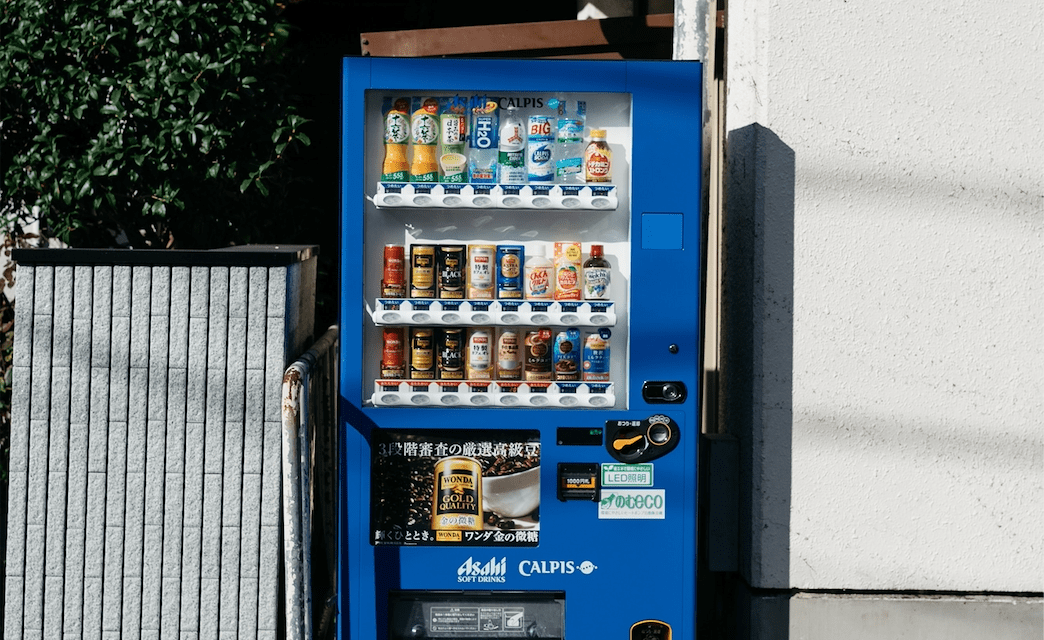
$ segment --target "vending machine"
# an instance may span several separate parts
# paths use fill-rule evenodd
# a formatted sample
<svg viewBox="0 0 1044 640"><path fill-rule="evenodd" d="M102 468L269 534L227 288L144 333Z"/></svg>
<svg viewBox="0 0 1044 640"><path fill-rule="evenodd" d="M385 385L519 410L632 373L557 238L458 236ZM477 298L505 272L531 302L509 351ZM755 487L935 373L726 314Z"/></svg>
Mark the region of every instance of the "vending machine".
<svg viewBox="0 0 1044 640"><path fill-rule="evenodd" d="M345 640L544 638L579 640L631 639L688 640L695 638L698 423L697 403L701 186L702 65L691 62L347 58L343 67L341 324L342 464L338 567L339 637Z"/></svg>

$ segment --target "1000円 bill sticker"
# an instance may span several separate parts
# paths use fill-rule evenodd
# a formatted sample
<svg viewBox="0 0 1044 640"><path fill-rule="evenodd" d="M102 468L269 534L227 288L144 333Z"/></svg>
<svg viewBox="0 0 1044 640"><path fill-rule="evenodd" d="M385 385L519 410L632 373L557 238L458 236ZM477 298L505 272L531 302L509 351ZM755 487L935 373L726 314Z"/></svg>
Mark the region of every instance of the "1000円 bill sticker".
<svg viewBox="0 0 1044 640"><path fill-rule="evenodd" d="M598 519L665 519L665 489L612 489L602 491L598 507Z"/></svg>
<svg viewBox="0 0 1044 640"><path fill-rule="evenodd" d="M371 465L371 541L374 545L445 545L536 546L539 542L540 453L539 432L534 430L382 430L374 432Z"/></svg>

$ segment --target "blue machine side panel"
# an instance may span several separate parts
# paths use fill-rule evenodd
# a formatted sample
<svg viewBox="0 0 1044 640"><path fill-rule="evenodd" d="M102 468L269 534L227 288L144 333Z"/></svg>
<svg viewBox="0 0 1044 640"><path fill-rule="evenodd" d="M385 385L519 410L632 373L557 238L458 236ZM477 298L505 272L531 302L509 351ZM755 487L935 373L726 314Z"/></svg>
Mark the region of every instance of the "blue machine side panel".
<svg viewBox="0 0 1044 640"><path fill-rule="evenodd" d="M700 256L702 67L700 63L348 58L344 64L342 140L341 374L342 458L339 577L339 637L343 640L385 640L388 636L386 605L389 589L446 590L564 590L568 638L625 638L631 623L656 618L672 625L674 640L695 639L696 544ZM381 408L361 406L371 381L362 380L363 328L369 321L361 282L364 262L365 160L364 92L369 89L398 90L620 92L632 95L632 146L630 152L630 294L629 331L627 411ZM376 430L437 431L441 429L538 430L541 449L538 546L374 546L371 542L371 444ZM604 446L562 446L555 443L558 427L604 428L607 420L640 420L662 413L677 423L681 433L677 449L651 463L655 490L663 492L663 511L655 517L601 517L598 501L558 501L556 475L559 463L617 464ZM684 403L651 405L642 396L642 382L650 380L679 381L689 390ZM506 566L502 581L479 581L478 563ZM525 212L497 211L507 219Z"/></svg>

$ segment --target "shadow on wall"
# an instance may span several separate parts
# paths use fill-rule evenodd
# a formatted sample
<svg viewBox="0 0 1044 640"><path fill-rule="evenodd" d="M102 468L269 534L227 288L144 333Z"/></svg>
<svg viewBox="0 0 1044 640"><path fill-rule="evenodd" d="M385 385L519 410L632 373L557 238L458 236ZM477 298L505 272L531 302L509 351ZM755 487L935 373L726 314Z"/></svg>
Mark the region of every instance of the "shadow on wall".
<svg viewBox="0 0 1044 640"><path fill-rule="evenodd" d="M719 409L722 426L739 441L739 577L735 585L735 601L724 606L735 606L736 638L786 638L789 626L788 600L790 552L790 501L791 497L794 273L795 153L777 135L763 126L755 124L728 132L726 151L726 207L723 232L722 363Z"/></svg>

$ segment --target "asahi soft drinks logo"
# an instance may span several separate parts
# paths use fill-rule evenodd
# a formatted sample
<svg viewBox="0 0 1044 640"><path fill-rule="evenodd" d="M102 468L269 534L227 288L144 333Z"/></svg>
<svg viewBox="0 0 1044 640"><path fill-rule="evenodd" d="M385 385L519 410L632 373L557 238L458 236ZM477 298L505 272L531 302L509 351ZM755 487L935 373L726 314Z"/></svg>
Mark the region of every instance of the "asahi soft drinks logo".
<svg viewBox="0 0 1044 640"><path fill-rule="evenodd" d="M470 557L460 565L457 571L458 577L458 582L467 583L506 583L506 556L498 560L494 557L484 563L481 560L477 561Z"/></svg>
<svg viewBox="0 0 1044 640"><path fill-rule="evenodd" d="M470 557L457 568L457 580L461 583L502 583L506 582L507 573L506 556L498 560L495 556L484 562ZM518 571L521 576L526 577L537 575L570 575L576 573L589 575L597 569L596 565L589 561L576 562L571 560L566 561L548 560L521 560L518 566Z"/></svg>

